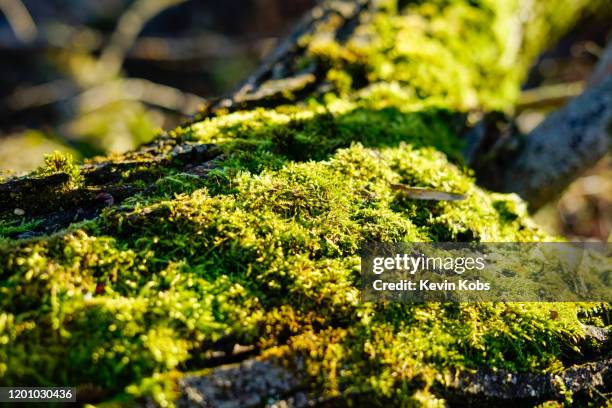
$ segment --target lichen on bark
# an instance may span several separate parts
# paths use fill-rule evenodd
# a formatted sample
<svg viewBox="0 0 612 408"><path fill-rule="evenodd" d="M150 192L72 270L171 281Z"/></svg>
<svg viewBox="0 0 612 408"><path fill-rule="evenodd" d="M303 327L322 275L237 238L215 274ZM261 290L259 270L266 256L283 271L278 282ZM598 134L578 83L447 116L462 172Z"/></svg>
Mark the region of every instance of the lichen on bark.
<svg viewBox="0 0 612 408"><path fill-rule="evenodd" d="M510 109L531 59L551 39L568 28L582 11L596 7L583 0L567 1L443 1L362 3L366 11L343 19L339 17L350 2L336 2L337 11L295 41L296 58L288 74L310 67L315 84L306 96L293 92L245 108L240 102L202 114L202 120L180 127L137 151L88 163L78 170L56 157L60 178L47 199L28 186L28 178L5 183L10 199L0 200L0 380L6 384L73 384L115 405L147 395L162 405L172 405L179 381L185 374L206 373L219 354L230 360L237 345L250 348L250 355L293 364L299 359L301 388L320 396L339 399L364 392L373 403L442 403L443 396L435 391L452 371L470 372L483 367L530 373L557 372L579 357L585 333L580 319L603 326L609 304L376 304L359 301L359 247L365 241L551 241L529 218L518 196L491 193L477 187L462 160L460 131L466 125L468 109ZM395 183L466 194L466 201L428 202L405 199L390 187Z"/></svg>

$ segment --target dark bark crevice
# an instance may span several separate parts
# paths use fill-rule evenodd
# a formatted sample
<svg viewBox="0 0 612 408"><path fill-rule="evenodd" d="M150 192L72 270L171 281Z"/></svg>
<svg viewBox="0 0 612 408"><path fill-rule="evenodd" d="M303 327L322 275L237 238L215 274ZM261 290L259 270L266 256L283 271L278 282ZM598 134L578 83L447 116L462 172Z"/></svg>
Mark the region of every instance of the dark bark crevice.
<svg viewBox="0 0 612 408"><path fill-rule="evenodd" d="M26 177L14 179L0 185L0 212L20 211L39 222L26 231L14 234L13 238L26 238L53 233L73 223L96 218L104 208L119 205L128 198L141 193L150 194L157 189L155 182L169 171L182 171L205 177L208 170L216 166L222 158L221 151L216 145L208 144L176 143L172 138L142 147L116 162L110 160L81 166L80 171L84 181L77 189L65 188L70 181L70 175L61 172L41 177Z"/></svg>
<svg viewBox="0 0 612 408"><path fill-rule="evenodd" d="M612 389L612 359L609 358L573 366L557 374L515 373L503 370L480 369L472 373L464 371L441 378L434 384L432 391L436 394L443 397L453 406L469 406L491 404L498 406L530 406L547 401L564 401L572 395L575 401L586 400L592 401L601 400L603 395ZM304 363L299 359L289 366L283 365L279 360L250 358L238 364L217 367L203 375L187 376L179 381L180 397L177 403L179 407L195 406L206 407L222 406L227 407L254 407L272 403L295 407L336 405L331 399L311 397L304 386L307 377L304 370ZM361 406L358 401L367 399L367 394L362 397L349 393L344 401L337 401L342 407L349 399L354 402L353 406Z"/></svg>

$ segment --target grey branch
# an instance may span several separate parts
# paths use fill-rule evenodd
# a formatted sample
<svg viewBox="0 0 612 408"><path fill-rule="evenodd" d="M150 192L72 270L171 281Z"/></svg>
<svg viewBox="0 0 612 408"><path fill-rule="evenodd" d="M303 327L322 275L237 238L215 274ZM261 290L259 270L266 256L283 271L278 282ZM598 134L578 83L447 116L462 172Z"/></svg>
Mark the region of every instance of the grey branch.
<svg viewBox="0 0 612 408"><path fill-rule="evenodd" d="M524 144L515 159L511 161L503 171L501 182L501 191L516 192L527 201L532 209L536 209L559 194L575 179L591 167L610 150L612 133L612 76L608 75L606 79L588 90L563 108L552 113L526 137Z"/></svg>

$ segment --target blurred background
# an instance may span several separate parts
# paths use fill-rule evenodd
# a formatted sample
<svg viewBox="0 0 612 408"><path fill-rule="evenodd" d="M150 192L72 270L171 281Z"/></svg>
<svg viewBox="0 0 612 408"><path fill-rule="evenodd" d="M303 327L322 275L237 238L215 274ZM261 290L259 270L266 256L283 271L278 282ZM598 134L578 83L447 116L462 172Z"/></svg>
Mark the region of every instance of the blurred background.
<svg viewBox="0 0 612 408"><path fill-rule="evenodd" d="M277 39L288 31L294 21L313 5L314 0L226 0L222 1L150 0L0 0L0 171L22 172L31 170L41 163L44 154L54 150L69 151L79 158L112 152L122 152L150 139L160 130L174 127L196 111L206 97L222 94L253 70L259 59L273 47Z"/></svg>
<svg viewBox="0 0 612 408"><path fill-rule="evenodd" d="M125 151L151 139L162 129L169 129L181 123L211 96L218 96L229 90L248 74L303 13L314 5L315 0L105 0L0 0L0 176L19 175L38 167L46 154L56 150L69 152L79 159L107 153ZM517 110L517 121L521 131L528 131L537 125L548 112L580 93L611 32L609 22L590 20L581 23L536 62L524 86L524 92ZM538 212L535 218L551 232L563 234L573 239L608 240L612 226L612 157L608 156L589 173L575 182L558 202L552 203Z"/></svg>

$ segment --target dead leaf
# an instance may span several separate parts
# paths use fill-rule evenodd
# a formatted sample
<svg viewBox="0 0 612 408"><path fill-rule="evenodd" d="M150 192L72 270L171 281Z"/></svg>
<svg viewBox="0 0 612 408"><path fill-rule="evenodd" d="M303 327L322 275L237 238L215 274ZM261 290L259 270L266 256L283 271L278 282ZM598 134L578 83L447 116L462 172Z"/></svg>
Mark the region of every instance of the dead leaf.
<svg viewBox="0 0 612 408"><path fill-rule="evenodd" d="M398 191L405 196L412 199L419 200L453 201L465 200L466 196L462 194L451 193L430 189L418 187L412 187L401 184L392 184L391 188Z"/></svg>

